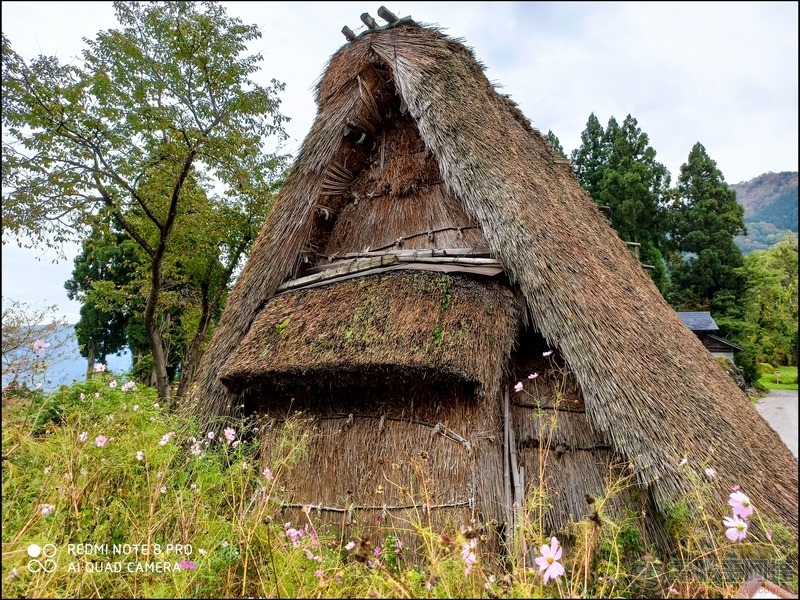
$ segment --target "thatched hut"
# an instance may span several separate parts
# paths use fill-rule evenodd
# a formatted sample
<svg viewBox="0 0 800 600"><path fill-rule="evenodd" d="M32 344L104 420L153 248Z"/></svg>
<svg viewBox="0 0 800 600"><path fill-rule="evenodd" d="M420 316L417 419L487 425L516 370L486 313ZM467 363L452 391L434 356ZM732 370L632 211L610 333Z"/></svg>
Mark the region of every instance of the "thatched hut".
<svg viewBox="0 0 800 600"><path fill-rule="evenodd" d="M557 533L590 511L585 498L603 495L611 477L634 473L634 492L618 497L642 515L645 539L656 544L665 541L659 518L693 485L687 469L708 461L716 470L721 506L734 483L743 486L762 510L797 533L797 461L748 400L663 299L639 263L580 186L568 162L559 157L509 98L495 91L470 49L432 28L389 16L390 23L353 36L333 55L316 89L318 114L236 284L204 358L191 408L205 419L231 419L254 411L278 421L299 409L314 424L310 451L287 489L289 506L310 505L341 524L407 516L410 493L417 493L436 522L495 524L500 533L513 522L512 506L534 487L545 487L550 506L543 525Z"/></svg>

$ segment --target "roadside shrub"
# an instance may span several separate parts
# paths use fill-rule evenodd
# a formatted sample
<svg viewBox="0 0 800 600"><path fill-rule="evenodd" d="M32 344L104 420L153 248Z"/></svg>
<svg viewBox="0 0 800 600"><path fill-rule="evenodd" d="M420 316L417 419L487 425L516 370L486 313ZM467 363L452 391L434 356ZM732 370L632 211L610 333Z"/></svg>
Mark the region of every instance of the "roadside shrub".
<svg viewBox="0 0 800 600"><path fill-rule="evenodd" d="M775 369L771 364L767 363L758 363L758 371L759 375L764 374L770 374L774 373Z"/></svg>

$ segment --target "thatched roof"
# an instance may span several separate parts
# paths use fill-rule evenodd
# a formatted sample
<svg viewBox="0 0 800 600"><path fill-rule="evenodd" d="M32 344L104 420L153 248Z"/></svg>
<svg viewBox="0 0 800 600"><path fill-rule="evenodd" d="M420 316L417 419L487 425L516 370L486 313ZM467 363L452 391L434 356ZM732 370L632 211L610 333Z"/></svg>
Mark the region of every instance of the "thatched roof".
<svg viewBox="0 0 800 600"><path fill-rule="evenodd" d="M650 488L657 505L664 510L691 486L677 465L683 455L698 463L707 459L717 469L721 496L736 482L750 494L756 504L797 529L797 461L748 400L665 301L637 261L580 186L570 168L563 164L512 101L494 89L470 50L436 30L410 23L361 36L342 47L331 59L317 89L318 114L233 291L202 364L193 396L193 410L206 418L232 417L239 397L224 386L218 375L250 329L259 310L285 280L293 278L322 229L319 206L325 206L345 163L352 173L360 157L342 133L349 124L377 132L382 111L399 97L416 127L427 153L435 159L444 186L479 227L493 257L499 260L511 282L520 288L537 330L566 359L582 392L588 421L595 433L635 466L640 482Z"/></svg>
<svg viewBox="0 0 800 600"><path fill-rule="evenodd" d="M471 277L419 271L401 271L396 273L359 277L325 286L280 295L271 299L255 320L249 332L220 373L221 380L233 390L245 390L269 379L272 388L290 386L298 379L321 379L341 385L347 380L361 381L366 377L384 378L391 377L401 382L426 377L448 378L477 384L482 395L498 393L520 321L520 305L507 287L491 280L477 281Z"/></svg>

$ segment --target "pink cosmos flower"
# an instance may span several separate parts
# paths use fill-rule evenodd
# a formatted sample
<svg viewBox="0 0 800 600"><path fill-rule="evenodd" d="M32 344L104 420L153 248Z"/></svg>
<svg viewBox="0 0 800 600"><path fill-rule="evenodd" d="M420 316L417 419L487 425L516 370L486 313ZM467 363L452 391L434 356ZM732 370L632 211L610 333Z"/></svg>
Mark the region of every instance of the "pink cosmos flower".
<svg viewBox="0 0 800 600"><path fill-rule="evenodd" d="M161 494L166 493L167 489L166 486L162 486L160 489Z"/></svg>
<svg viewBox="0 0 800 600"><path fill-rule="evenodd" d="M771 529L769 529L765 532L767 540L771 541L772 540L773 532Z"/></svg>
<svg viewBox="0 0 800 600"><path fill-rule="evenodd" d="M198 567L197 566L193 561L187 559L180 562L179 561L179 566L181 570L194 570Z"/></svg>
<svg viewBox="0 0 800 600"><path fill-rule="evenodd" d="M125 382L121 388L123 392L131 391L136 389L136 385L134 381L130 381L126 383ZM138 405L135 407L138 408Z"/></svg>
<svg viewBox="0 0 800 600"><path fill-rule="evenodd" d="M540 572L544 574L544 585L551 579L555 580L565 573L563 566L558 562L562 555L562 550L556 537L552 537L550 546L544 545L540 548L541 556L536 558L535 561L540 568Z"/></svg>
<svg viewBox="0 0 800 600"><path fill-rule="evenodd" d="M306 558L310 560L314 560L314 555L312 551L308 549L305 549L304 551Z"/></svg>
<svg viewBox="0 0 800 600"><path fill-rule="evenodd" d="M533 380L537 379L540 373L536 372L528 375L528 379Z"/></svg>
<svg viewBox="0 0 800 600"><path fill-rule="evenodd" d="M741 491L735 491L730 494L728 503L732 508L733 514L743 519L747 519L754 511L749 497Z"/></svg>
<svg viewBox="0 0 800 600"><path fill-rule="evenodd" d="M321 578L324 576L324 572L320 569L317 569L314 574L317 578Z"/></svg>
<svg viewBox="0 0 800 600"><path fill-rule="evenodd" d="M396 547L398 551L403 549L402 548L404 547L404 543L401 539L397 539L395 543Z"/></svg>
<svg viewBox="0 0 800 600"><path fill-rule="evenodd" d="M109 382L109 387L112 388L112 389L117 387L117 381L115 380L111 380L113 381Z"/></svg>
<svg viewBox="0 0 800 600"><path fill-rule="evenodd" d="M235 440L231 443L231 447L234 448L235 448L239 446L240 442L239 440Z"/></svg>
<svg viewBox="0 0 800 600"><path fill-rule="evenodd" d="M706 475L709 479L716 479L717 475L717 474L716 470L712 467L708 466L704 471Z"/></svg>
<svg viewBox="0 0 800 600"><path fill-rule="evenodd" d="M168 444L175 432L171 431L163 435L159 443L159 445L164 446Z"/></svg>
<svg viewBox="0 0 800 600"><path fill-rule="evenodd" d="M223 430L223 432L225 437L228 442L232 442L236 437L235 429L228 427Z"/></svg>
<svg viewBox="0 0 800 600"><path fill-rule="evenodd" d="M97 391L94 395L95 399L99 399L100 397L100 393L98 392Z"/></svg>
<svg viewBox="0 0 800 600"><path fill-rule="evenodd" d="M107 444L108 438L102 434L97 436L95 440L95 444L99 447L103 447Z"/></svg>
<svg viewBox="0 0 800 600"><path fill-rule="evenodd" d="M136 458L138 461L142 461L144 459L144 455L142 450L138 450L136 454Z"/></svg>
<svg viewBox="0 0 800 600"><path fill-rule="evenodd" d="M725 517L723 521L726 528L726 537L733 542L738 542L744 540L746 536L748 526L746 522L737 516L735 515L732 517Z"/></svg>
<svg viewBox="0 0 800 600"><path fill-rule="evenodd" d="M81 433L78 438L79 442L83 443L84 442L88 439L88 432L85 431Z"/></svg>
<svg viewBox="0 0 800 600"><path fill-rule="evenodd" d="M265 468L261 473L264 478L268 481L272 481L273 480L273 476L270 469L269 468Z"/></svg>
<svg viewBox="0 0 800 600"><path fill-rule="evenodd" d="M106 371L106 365L102 363L97 363L94 367L95 372L101 373Z"/></svg>
<svg viewBox="0 0 800 600"><path fill-rule="evenodd" d="M201 449L200 444L201 443L197 442L192 445L191 449L191 453L196 456L199 456L201 453Z"/></svg>
<svg viewBox="0 0 800 600"><path fill-rule="evenodd" d="M81 401L85 401L86 397L85 393L81 393L80 395L80 399Z"/></svg>
<svg viewBox="0 0 800 600"><path fill-rule="evenodd" d="M41 514L46 517L52 513L55 507L51 504L41 504L40 503L39 508Z"/></svg>
<svg viewBox="0 0 800 600"><path fill-rule="evenodd" d="M382 548L380 546L376 546L373 550L373 552L374 556L378 557L382 552Z"/></svg>
<svg viewBox="0 0 800 600"><path fill-rule="evenodd" d="M207 436L209 440L213 440L215 438L215 434L213 431L209 431L211 432L208 432Z"/></svg>
<svg viewBox="0 0 800 600"><path fill-rule="evenodd" d="M41 339L38 339L33 342L33 350L37 357L41 355L43 351L51 346L51 344Z"/></svg>
<svg viewBox="0 0 800 600"><path fill-rule="evenodd" d="M514 387L515 392L518 392L522 391L523 387L523 386L522 382L518 382Z"/></svg>
<svg viewBox="0 0 800 600"><path fill-rule="evenodd" d="M552 350L548 350L550 351L543 352L542 356L545 357L547 357L553 354L553 352Z"/></svg>
<svg viewBox="0 0 800 600"><path fill-rule="evenodd" d="M19 573L16 567L12 568L7 577L8 580L12 580L18 577Z"/></svg>
<svg viewBox="0 0 800 600"><path fill-rule="evenodd" d="M473 538L468 542L462 542L462 546L461 557L465 564L465 576L468 576L477 560L475 549L477 546L477 538Z"/></svg>
<svg viewBox="0 0 800 600"><path fill-rule="evenodd" d="M350 551L355 547L355 543L354 541L350 541L345 545L345 549L348 551Z"/></svg>

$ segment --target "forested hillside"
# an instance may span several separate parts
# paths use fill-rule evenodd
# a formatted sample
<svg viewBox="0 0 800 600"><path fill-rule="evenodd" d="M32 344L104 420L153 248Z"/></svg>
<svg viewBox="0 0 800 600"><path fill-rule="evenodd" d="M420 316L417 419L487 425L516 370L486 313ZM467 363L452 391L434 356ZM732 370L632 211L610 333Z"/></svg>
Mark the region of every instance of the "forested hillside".
<svg viewBox="0 0 800 600"><path fill-rule="evenodd" d="M736 243L745 254L755 250L766 249L780 241L787 231L798 232L798 172L768 172L748 181L730 185L737 194L737 199L744 209L747 236L737 236Z"/></svg>

